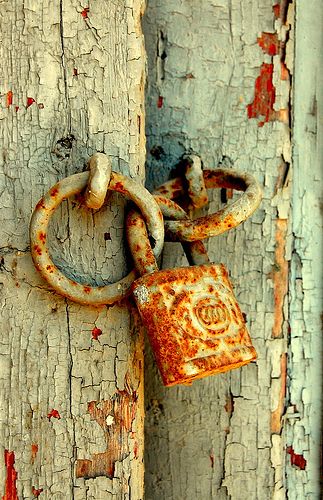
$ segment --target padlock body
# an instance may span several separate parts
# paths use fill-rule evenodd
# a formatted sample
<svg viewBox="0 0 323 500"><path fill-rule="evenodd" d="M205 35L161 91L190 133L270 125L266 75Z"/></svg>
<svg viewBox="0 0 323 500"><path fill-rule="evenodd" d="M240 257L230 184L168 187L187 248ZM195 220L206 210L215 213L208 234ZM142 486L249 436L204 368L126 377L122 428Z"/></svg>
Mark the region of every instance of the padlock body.
<svg viewBox="0 0 323 500"><path fill-rule="evenodd" d="M163 270L143 276L135 281L132 289L141 317L146 328L163 381L164 385L169 386L177 384L190 384L193 380L240 367L256 359L256 352L253 346L240 309L235 297L224 264L211 264Z"/></svg>

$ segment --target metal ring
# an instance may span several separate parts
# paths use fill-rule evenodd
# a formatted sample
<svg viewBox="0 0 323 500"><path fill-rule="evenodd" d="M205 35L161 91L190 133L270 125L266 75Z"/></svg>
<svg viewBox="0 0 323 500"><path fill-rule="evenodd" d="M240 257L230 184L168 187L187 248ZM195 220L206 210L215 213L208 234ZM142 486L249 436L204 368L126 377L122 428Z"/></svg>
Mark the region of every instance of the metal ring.
<svg viewBox="0 0 323 500"><path fill-rule="evenodd" d="M30 238L32 258L37 269L51 286L59 293L78 303L94 305L112 304L119 301L130 292L130 287L136 276L135 271L131 271L127 276L116 283L103 286L94 287L78 283L66 277L54 264L50 257L47 241L47 232L49 221L55 210L63 200L82 191L88 185L89 172L84 172L65 178L52 187L36 206L31 219L30 228ZM141 185L129 178L120 174L112 172L109 189L119 192L132 199L139 207L147 224L150 234L155 242L153 250L155 256L159 257L163 248L164 234L163 216L152 195Z"/></svg>
<svg viewBox="0 0 323 500"><path fill-rule="evenodd" d="M218 235L237 226L248 218L258 207L262 198L262 190L259 184L252 175L228 169L219 169L215 170L205 170L203 173L206 188L230 188L245 192L239 199L213 214L193 220L171 220L165 221L165 228L167 237L172 241L195 241ZM177 178L165 183L156 190L153 194L162 195L174 199L184 194L185 190L184 182L181 178Z"/></svg>

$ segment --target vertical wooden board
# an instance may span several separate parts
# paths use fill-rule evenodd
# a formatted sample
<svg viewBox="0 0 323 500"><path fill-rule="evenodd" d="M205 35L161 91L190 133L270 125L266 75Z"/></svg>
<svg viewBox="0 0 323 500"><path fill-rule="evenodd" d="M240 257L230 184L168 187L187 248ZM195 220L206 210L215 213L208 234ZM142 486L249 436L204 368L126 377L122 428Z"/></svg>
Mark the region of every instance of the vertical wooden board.
<svg viewBox="0 0 323 500"><path fill-rule="evenodd" d="M106 1L83 6L75 1L36 2L36 0L1 2L1 100L0 117L2 144L0 175L1 247L0 274L2 325L0 364L1 418L0 486L2 498L94 499L115 497L140 499L143 495L143 411L142 336L134 315L129 313L130 304L96 308L76 305L55 294L36 273L30 258L28 228L32 210L39 198L59 179L85 169L88 158L96 151L103 151L112 157L113 169L141 180L144 175L145 142L143 105L144 75L144 51L140 24L143 2L137 0L113 3ZM85 283L98 284L119 279L126 271L123 238L123 198L113 195L102 212L88 212L76 201L65 202L55 216L51 229L50 244L53 258L69 276L73 276Z"/></svg>
<svg viewBox="0 0 323 500"><path fill-rule="evenodd" d="M322 154L323 100L322 81L323 77L322 62L322 35L323 7L321 2L313 2L310 7L303 1L297 1L296 9L294 91L293 136L293 160L294 166L292 224L294 236L290 278L290 319L291 335L289 347L289 385L287 404L285 434L287 454L286 459L286 470L287 486L290 499L307 498L319 498L321 493L322 399L322 305L323 301L322 236Z"/></svg>
<svg viewBox="0 0 323 500"><path fill-rule="evenodd" d="M257 362L226 374L195 382L192 387L163 388L151 357L147 367L146 424L146 499L265 498L284 498L283 467L284 456L281 429L285 399L287 338L288 328L287 293L289 241L290 132L288 118L290 84L285 52L290 32L291 6L287 20L287 3L273 5L271 1L190 1L184 2L151 0L146 11L144 29L148 56L147 139L148 179L151 187L163 182L185 153L192 151L200 155L205 168L231 167L252 173L264 187L264 198L259 210L242 226L208 242L209 255L213 261L225 263L230 272L236 294L247 321L258 356ZM168 244L163 263L164 267L186 264L180 244ZM208 209L210 213L222 207L219 194L214 192Z"/></svg>

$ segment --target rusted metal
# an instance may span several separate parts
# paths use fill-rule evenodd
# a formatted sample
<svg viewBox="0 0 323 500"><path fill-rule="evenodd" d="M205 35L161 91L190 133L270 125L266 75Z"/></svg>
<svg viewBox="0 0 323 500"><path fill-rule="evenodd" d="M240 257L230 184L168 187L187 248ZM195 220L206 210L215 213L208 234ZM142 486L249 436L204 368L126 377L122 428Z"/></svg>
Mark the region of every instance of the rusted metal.
<svg viewBox="0 0 323 500"><path fill-rule="evenodd" d="M186 162L186 168L185 177L188 184L187 192L193 206L195 209L201 208L208 203L208 196L205 184L203 175L201 159L196 155L191 154L183 157Z"/></svg>
<svg viewBox="0 0 323 500"><path fill-rule="evenodd" d="M36 268L53 288L59 293L76 302L93 305L112 304L121 300L129 291L131 284L135 278L135 272L131 271L126 277L114 284L96 287L81 284L66 277L55 265L51 259L47 242L47 232L50 219L56 209L64 199L82 192L87 186L89 178L89 172L84 172L64 179L51 188L48 192L37 204L31 219L30 232L31 253ZM163 215L153 197L144 187L131 179L118 173L112 172L109 189L120 192L131 199L141 210L151 236L155 243L153 253L157 257L161 254L164 240L164 232Z"/></svg>
<svg viewBox="0 0 323 500"><path fill-rule="evenodd" d="M131 209L127 215L126 224L126 233L129 246L132 256L133 254L135 266L140 275L157 271L158 269L157 263L151 247L144 219L137 210Z"/></svg>
<svg viewBox="0 0 323 500"><path fill-rule="evenodd" d="M169 220L165 222L166 238L172 241L193 241L203 239L223 233L237 226L248 218L256 209L259 205L262 198L262 191L260 186L256 180L252 175L228 169L217 169L215 170L204 170L203 175L206 188L221 188L232 189L244 192L240 198L226 206L214 214L199 218L194 220ZM158 188L153 194L160 195L167 197L173 200L181 196L185 193L185 182L182 178L177 178L167 182Z"/></svg>
<svg viewBox="0 0 323 500"><path fill-rule="evenodd" d="M111 161L104 153L95 153L90 159L88 163L90 173L87 188L85 192L85 203L88 208L95 209L100 209L104 202L110 182L112 169Z"/></svg>
<svg viewBox="0 0 323 500"><path fill-rule="evenodd" d="M167 270L145 275L134 282L132 289L141 317L146 327L164 385L189 384L196 379L212 375L243 366L256 358L256 352L251 342L244 319L236 300L224 266L212 264Z"/></svg>

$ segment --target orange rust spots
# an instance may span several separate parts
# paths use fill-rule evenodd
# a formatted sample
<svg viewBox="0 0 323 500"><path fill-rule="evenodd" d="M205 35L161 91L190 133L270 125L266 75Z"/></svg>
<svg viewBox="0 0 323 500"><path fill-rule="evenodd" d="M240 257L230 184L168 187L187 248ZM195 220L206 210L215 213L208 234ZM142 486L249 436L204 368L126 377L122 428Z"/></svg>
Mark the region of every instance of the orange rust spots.
<svg viewBox="0 0 323 500"><path fill-rule="evenodd" d="M36 498L43 492L43 488L37 489L34 487L32 487L32 493Z"/></svg>
<svg viewBox="0 0 323 500"><path fill-rule="evenodd" d="M288 291L288 263L285 258L287 230L287 220L283 219L276 219L276 232L275 237L276 241L275 256L275 265L272 273L274 288L274 324L272 332L272 338L278 338L282 337L282 329L284 318L284 303L286 295Z"/></svg>
<svg viewBox="0 0 323 500"><path fill-rule="evenodd" d="M40 247L38 246L40 245L34 245L34 249L35 253L37 253L39 256L42 255L42 251Z"/></svg>
<svg viewBox="0 0 323 500"><path fill-rule="evenodd" d="M42 208L43 209L45 209L45 205L44 200L42 197L37 204L35 209L38 210Z"/></svg>
<svg viewBox="0 0 323 500"><path fill-rule="evenodd" d="M127 193L127 191L126 191L122 182L116 182L114 186L114 189L119 192L122 193Z"/></svg>
<svg viewBox="0 0 323 500"><path fill-rule="evenodd" d="M278 403L277 408L271 414L271 432L276 434L280 434L282 429L282 418L284 411L284 405L286 393L287 369L287 354L283 353L281 357L281 374L280 378L281 380L281 384Z"/></svg>
<svg viewBox="0 0 323 500"><path fill-rule="evenodd" d="M160 96L158 97L157 106L159 109L163 107L163 103L164 99L163 96Z"/></svg>
<svg viewBox="0 0 323 500"><path fill-rule="evenodd" d="M88 19L89 7L85 7L81 13L81 14L84 19Z"/></svg>
<svg viewBox="0 0 323 500"><path fill-rule="evenodd" d="M91 459L79 459L76 463L76 478L94 478L100 476L106 476L111 479L114 477L115 463L123 461L129 454L129 444L128 435L130 431L135 417L137 404L137 396L135 391L129 393L126 391L121 391L113 395L110 400L96 401L88 402L88 410L92 419L96 421L104 431L107 442L107 447L106 451L92 455Z"/></svg>
<svg viewBox="0 0 323 500"><path fill-rule="evenodd" d="M14 466L15 462L15 456L13 452L6 450L4 452L4 458L6 470L5 493L1 500L18 500L17 488L16 485L17 477L17 473Z"/></svg>
<svg viewBox="0 0 323 500"><path fill-rule="evenodd" d="M305 470L307 462L303 455L295 453L292 446L288 446L286 450L287 454L289 454L291 459L291 465L293 465L299 469L301 470Z"/></svg>
<svg viewBox="0 0 323 500"><path fill-rule="evenodd" d="M51 189L50 194L51 197L56 197L59 191L58 187L55 187Z"/></svg>
<svg viewBox="0 0 323 500"><path fill-rule="evenodd" d="M277 19L280 17L280 4L276 4L272 7L273 9L274 14Z"/></svg>
<svg viewBox="0 0 323 500"><path fill-rule="evenodd" d="M137 441L135 441L134 448L134 457L137 459L139 455L139 446Z"/></svg>
<svg viewBox="0 0 323 500"><path fill-rule="evenodd" d="M27 97L27 108L29 108L32 104L36 102L35 99L34 99L31 97Z"/></svg>
<svg viewBox="0 0 323 500"><path fill-rule="evenodd" d="M46 234L43 232L39 232L38 237L40 241L44 244L45 244L46 240Z"/></svg>
<svg viewBox="0 0 323 500"><path fill-rule="evenodd" d="M84 286L83 289L85 293L89 294L91 291L91 287L87 286Z"/></svg>
<svg viewBox="0 0 323 500"><path fill-rule="evenodd" d="M238 367L257 358L238 305L236 301L224 265L202 265L194 268L181 268L160 271L153 274L147 274L134 282L133 293L141 316L145 325L163 381L166 386L189 383L196 379ZM219 292L219 296L208 291L211 282ZM168 301L164 300L165 293L168 294ZM198 289L194 288L195 283L199 284ZM235 314L233 319L233 309Z"/></svg>
<svg viewBox="0 0 323 500"><path fill-rule="evenodd" d="M271 56L277 55L279 51L279 46L280 46L277 33L272 33L262 32L261 36L257 38L257 41L259 45L265 53Z"/></svg>
<svg viewBox="0 0 323 500"><path fill-rule="evenodd" d="M257 78L255 84L255 96L253 102L247 106L248 118L256 118L261 116L265 119L257 124L261 127L267 122L272 121L275 117L276 113L273 107L275 102L275 88L273 84L273 64L263 63L260 69L260 74Z"/></svg>
<svg viewBox="0 0 323 500"><path fill-rule="evenodd" d="M52 418L60 419L61 418L59 413L56 409L52 409L50 413L48 413L47 417L50 421L51 419Z"/></svg>
<svg viewBox="0 0 323 500"><path fill-rule="evenodd" d="M32 443L31 448L31 463L34 464L38 451L38 449L39 449L37 444L36 443Z"/></svg>
<svg viewBox="0 0 323 500"><path fill-rule="evenodd" d="M92 333L92 337L94 340L98 340L98 338L101 334L102 336L102 330L96 327L94 329L93 327Z"/></svg>
<svg viewBox="0 0 323 500"><path fill-rule="evenodd" d="M12 91L8 91L6 95L6 107L10 107L12 105L13 101L13 93Z"/></svg>

